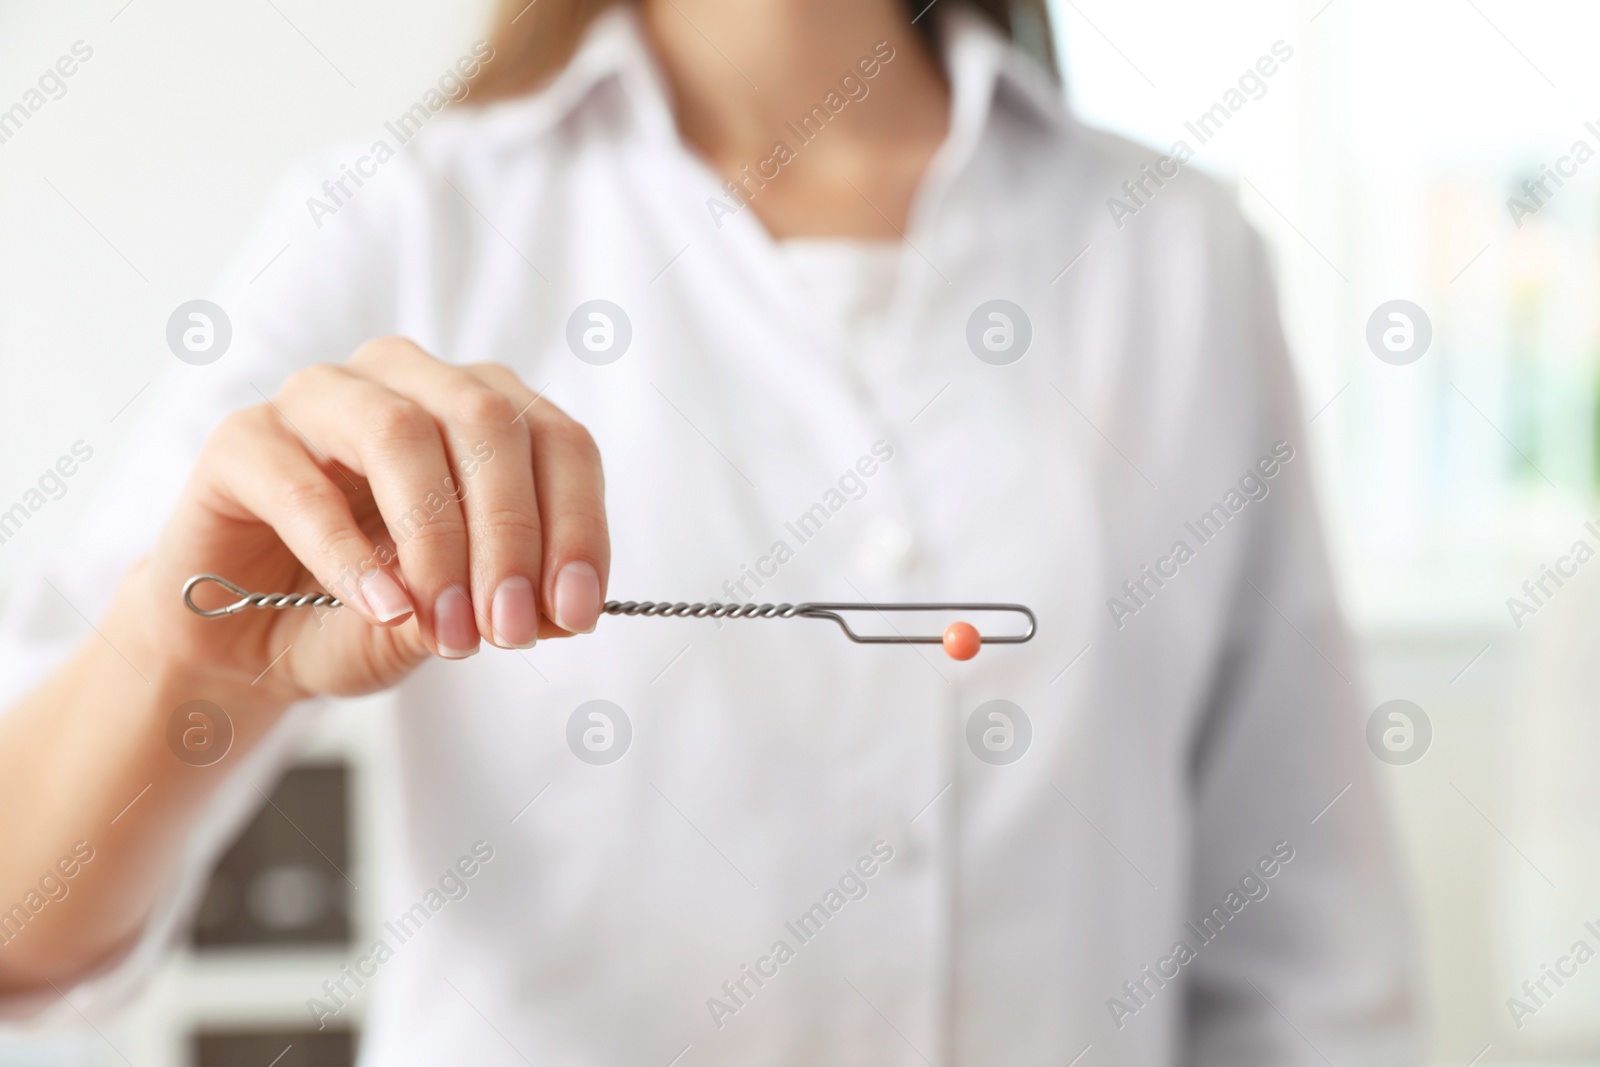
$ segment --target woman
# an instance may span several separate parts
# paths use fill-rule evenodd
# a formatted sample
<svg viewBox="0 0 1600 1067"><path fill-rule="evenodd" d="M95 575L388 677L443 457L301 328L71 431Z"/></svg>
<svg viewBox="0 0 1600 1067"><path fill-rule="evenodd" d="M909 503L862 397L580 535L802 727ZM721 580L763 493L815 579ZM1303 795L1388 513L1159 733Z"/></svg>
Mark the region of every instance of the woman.
<svg viewBox="0 0 1600 1067"><path fill-rule="evenodd" d="M207 863L287 759L321 697L396 688L394 780L372 913L388 920L349 970L306 992L311 1017L336 1024L369 980L365 1062L1023 1063L1391 1063L1412 1053L1404 931L1313 507L1303 436L1260 247L1219 190L1189 171L1147 190L1131 220L1103 206L1152 156L1074 124L1043 68L1007 44L1003 17L947 0L919 18L893 0L639 0L638 5L511 4L491 41L462 60L482 107L412 108L375 143L328 155L295 179L224 297L234 340L219 360L183 372L86 534L15 609L1 665L15 705L0 726L0 812L14 839L0 859L0 901L16 900L80 840L90 849L62 903L31 913L0 954L0 976L20 1009L91 1012L156 956L182 922ZM1037 609L1039 637L956 664L909 646L854 646L820 623L597 618L610 593L640 599L1020 601ZM348 607L197 619L176 593L195 572L218 572L253 590L332 590ZM232 725L231 748L215 763L183 758L184 707L199 699Z"/></svg>

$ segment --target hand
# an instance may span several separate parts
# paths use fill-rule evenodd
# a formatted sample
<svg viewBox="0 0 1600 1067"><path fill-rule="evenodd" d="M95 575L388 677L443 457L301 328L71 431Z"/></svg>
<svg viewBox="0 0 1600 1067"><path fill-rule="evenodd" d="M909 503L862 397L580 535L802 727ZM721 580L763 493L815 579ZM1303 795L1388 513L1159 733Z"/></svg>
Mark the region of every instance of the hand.
<svg viewBox="0 0 1600 1067"><path fill-rule="evenodd" d="M282 654L258 684L282 703L314 694L357 695L393 686L430 654L457 659L477 652L481 638L503 648L529 648L536 639L592 630L602 607L610 560L600 457L589 433L499 365L455 366L438 361L407 340L391 338L366 343L344 366L317 365L294 374L272 402L232 414L213 432L153 553L130 578L127 594L142 601L142 645L176 671L247 684ZM183 607L178 591L190 574L217 573L254 592L333 592L346 606L340 609L251 610L229 618L203 619ZM226 592L210 586L195 597L204 606L229 602Z"/></svg>

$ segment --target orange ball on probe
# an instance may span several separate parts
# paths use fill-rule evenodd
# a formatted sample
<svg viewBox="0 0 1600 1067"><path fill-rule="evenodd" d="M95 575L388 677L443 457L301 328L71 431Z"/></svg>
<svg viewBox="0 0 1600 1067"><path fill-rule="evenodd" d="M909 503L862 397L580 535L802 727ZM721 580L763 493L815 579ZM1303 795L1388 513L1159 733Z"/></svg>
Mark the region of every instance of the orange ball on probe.
<svg viewBox="0 0 1600 1067"><path fill-rule="evenodd" d="M964 661L975 657L981 646L981 638L978 630L967 622L953 622L943 632L942 644L945 651L952 659Z"/></svg>

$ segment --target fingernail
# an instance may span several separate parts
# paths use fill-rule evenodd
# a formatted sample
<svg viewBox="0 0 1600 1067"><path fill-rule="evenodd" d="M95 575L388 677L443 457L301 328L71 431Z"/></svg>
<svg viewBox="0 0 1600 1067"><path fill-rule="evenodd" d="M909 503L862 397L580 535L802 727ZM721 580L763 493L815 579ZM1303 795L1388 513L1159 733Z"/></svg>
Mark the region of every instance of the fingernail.
<svg viewBox="0 0 1600 1067"><path fill-rule="evenodd" d="M392 575L381 569L373 569L362 574L359 581L359 592L372 614L381 622L388 622L410 613L414 610L408 595Z"/></svg>
<svg viewBox="0 0 1600 1067"><path fill-rule="evenodd" d="M572 633L586 633L594 631L601 609L600 583L596 569L587 562L575 561L565 566L558 574L554 592L554 613L556 625Z"/></svg>
<svg viewBox="0 0 1600 1067"><path fill-rule="evenodd" d="M527 577L504 578L495 591L491 608L491 620L496 642L507 648L530 648L537 642L538 614L533 584Z"/></svg>
<svg viewBox="0 0 1600 1067"><path fill-rule="evenodd" d="M474 655L478 650L479 636L470 598L458 588L449 587L440 594L435 604L434 615L435 640L440 656L451 659L461 659Z"/></svg>

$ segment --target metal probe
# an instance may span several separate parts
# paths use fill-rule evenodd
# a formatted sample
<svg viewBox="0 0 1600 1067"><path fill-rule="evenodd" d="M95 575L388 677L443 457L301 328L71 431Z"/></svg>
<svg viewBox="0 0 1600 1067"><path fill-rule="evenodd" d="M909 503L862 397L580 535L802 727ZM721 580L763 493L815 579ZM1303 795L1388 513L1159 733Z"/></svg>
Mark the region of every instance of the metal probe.
<svg viewBox="0 0 1600 1067"><path fill-rule="evenodd" d="M684 618L807 618L835 621L851 641L862 644L942 644L953 658L970 659L981 644L1019 644L1031 640L1038 629L1035 615L1026 605L1009 603L880 603L812 602L799 603L645 602L609 600L602 606L606 615ZM339 608L343 602L329 594L253 593L215 574L197 574L187 580L182 589L183 602L192 612L207 619L231 616L253 609L281 609L311 607ZM940 635L873 635L856 633L843 615L849 613L926 612L931 611L1009 613L1025 616L1028 628L1020 634L983 635L966 622L954 622ZM192 599L197 586L215 583L239 598L218 608L204 609Z"/></svg>

